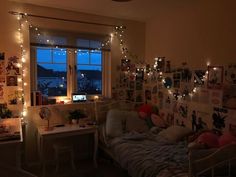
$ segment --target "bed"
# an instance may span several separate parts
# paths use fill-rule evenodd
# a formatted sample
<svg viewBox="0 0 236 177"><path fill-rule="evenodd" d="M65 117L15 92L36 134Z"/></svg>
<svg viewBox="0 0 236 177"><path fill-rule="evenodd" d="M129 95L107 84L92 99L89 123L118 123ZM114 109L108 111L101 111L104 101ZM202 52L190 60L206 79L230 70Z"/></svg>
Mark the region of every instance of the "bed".
<svg viewBox="0 0 236 177"><path fill-rule="evenodd" d="M221 163L226 163L229 171L231 171L230 166L231 166L230 162L236 158L236 145L232 145L219 149L214 149L201 154L201 156L195 155L199 152L188 152L186 141L180 140L189 133L187 132L182 133L181 137L178 137L178 141L166 138L165 133L169 132L156 127L149 130L141 131L136 131L137 126L132 125L131 127L127 128L127 124L137 124L131 121L130 117L136 117L134 111L138 105L136 103L124 101L120 101L118 102L112 102L96 107L96 117L99 124L99 147L105 152L133 177L185 177L190 176L194 177L201 176L206 171L210 169L213 177L214 173L213 167ZM123 130L124 126L130 131L121 132L113 129L120 126ZM106 127L106 123L109 123L109 120L115 122L114 126L109 128ZM177 127L177 133L182 131L182 127ZM122 117L120 123L116 122L120 117ZM107 111L112 109L114 114L110 115L112 111ZM227 151L228 158L224 158ZM132 114L126 113L130 111ZM211 176L211 173L206 174ZM112 131L112 135L110 131ZM197 164L201 163L201 165Z"/></svg>

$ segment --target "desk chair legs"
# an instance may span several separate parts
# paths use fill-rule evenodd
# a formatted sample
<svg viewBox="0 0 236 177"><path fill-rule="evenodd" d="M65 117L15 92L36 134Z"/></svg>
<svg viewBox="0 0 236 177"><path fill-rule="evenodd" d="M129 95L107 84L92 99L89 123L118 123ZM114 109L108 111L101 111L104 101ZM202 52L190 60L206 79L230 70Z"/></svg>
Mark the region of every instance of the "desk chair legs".
<svg viewBox="0 0 236 177"><path fill-rule="evenodd" d="M54 145L55 155L56 164L56 168L55 172L58 172L60 164L60 155L62 154L66 155L64 154L69 153L70 155L70 160L71 166L73 170L77 170L76 169L74 162L74 153L73 146L65 146L61 147L61 146Z"/></svg>

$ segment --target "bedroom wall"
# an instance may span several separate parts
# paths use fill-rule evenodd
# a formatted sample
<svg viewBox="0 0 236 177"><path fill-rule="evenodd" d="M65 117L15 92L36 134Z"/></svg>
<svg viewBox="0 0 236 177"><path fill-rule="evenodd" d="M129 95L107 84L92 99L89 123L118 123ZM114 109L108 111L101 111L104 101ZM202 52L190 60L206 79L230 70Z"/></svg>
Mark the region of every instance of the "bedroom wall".
<svg viewBox="0 0 236 177"><path fill-rule="evenodd" d="M10 15L7 11L14 11L25 12L40 15L51 16L61 18L65 18L77 20L97 22L98 23L105 23L119 25L125 25L127 28L125 35L124 40L129 50L130 51L138 56L138 60L143 60L145 55L145 24L140 22L126 20L106 17L75 12L50 8L12 2L6 0L0 1L0 14L2 21L1 20L0 37L0 52L5 52L5 60L14 55L20 57L20 48L18 44L16 33L18 28L18 23L15 16ZM40 28L55 29L57 30L87 33L103 34L110 34L113 30L109 28L105 27L89 25L69 23L58 21L53 21L44 19L30 18L29 20L36 26ZM33 117L38 113L37 109L29 108L29 113L26 118L27 122L25 136L26 155L25 155L27 163L37 162L36 133L35 135L36 130L34 124ZM119 65L121 56L120 46L117 40L114 39L111 48L111 69L112 85L115 85L114 81L117 73L116 70L117 65ZM26 67L28 71L28 74L25 79L29 83L30 81L29 38L29 30L24 25L23 29L24 37L24 43L27 53L26 61L27 59ZM0 98L1 102L8 102L7 90L16 90L18 87L8 87L4 86L4 98ZM25 99L29 107L30 93L30 84L28 84L25 88ZM20 109L20 105L16 105L12 106L8 105L11 109L16 111ZM69 104L66 108L72 109Z"/></svg>
<svg viewBox="0 0 236 177"><path fill-rule="evenodd" d="M236 55L235 50L235 45L236 37L235 33L236 29L236 15L235 11L236 3L234 0L229 0L225 1L215 0L181 1L160 1L159 7L156 7L156 12L152 18L147 21L146 26L146 52L145 59L151 63L153 63L154 57L161 56L165 56L175 66L180 65L184 60L188 63L190 67L197 68L205 67L208 61L213 65L221 65L227 63L235 62Z"/></svg>

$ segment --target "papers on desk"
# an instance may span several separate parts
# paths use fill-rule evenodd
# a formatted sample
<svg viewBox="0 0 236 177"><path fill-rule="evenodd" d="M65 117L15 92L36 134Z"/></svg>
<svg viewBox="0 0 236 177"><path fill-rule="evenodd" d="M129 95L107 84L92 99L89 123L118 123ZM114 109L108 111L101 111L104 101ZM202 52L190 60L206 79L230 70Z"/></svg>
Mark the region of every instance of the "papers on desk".
<svg viewBox="0 0 236 177"><path fill-rule="evenodd" d="M20 118L9 118L5 119L1 119L0 122L0 142L15 140L22 140L21 122Z"/></svg>

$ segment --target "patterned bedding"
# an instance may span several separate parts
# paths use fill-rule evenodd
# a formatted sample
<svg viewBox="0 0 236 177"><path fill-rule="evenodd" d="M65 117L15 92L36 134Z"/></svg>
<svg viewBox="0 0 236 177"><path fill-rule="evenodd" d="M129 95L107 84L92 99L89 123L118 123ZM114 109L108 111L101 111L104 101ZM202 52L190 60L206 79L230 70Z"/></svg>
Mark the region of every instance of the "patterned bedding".
<svg viewBox="0 0 236 177"><path fill-rule="evenodd" d="M187 173L188 161L186 144L184 142L180 142L175 144L170 143L165 139L158 135L150 132L141 134L136 132L131 132L119 137L115 138L110 141L110 147L114 155L115 159L121 166L123 168L127 170L130 176L135 177L186 177Z"/></svg>

